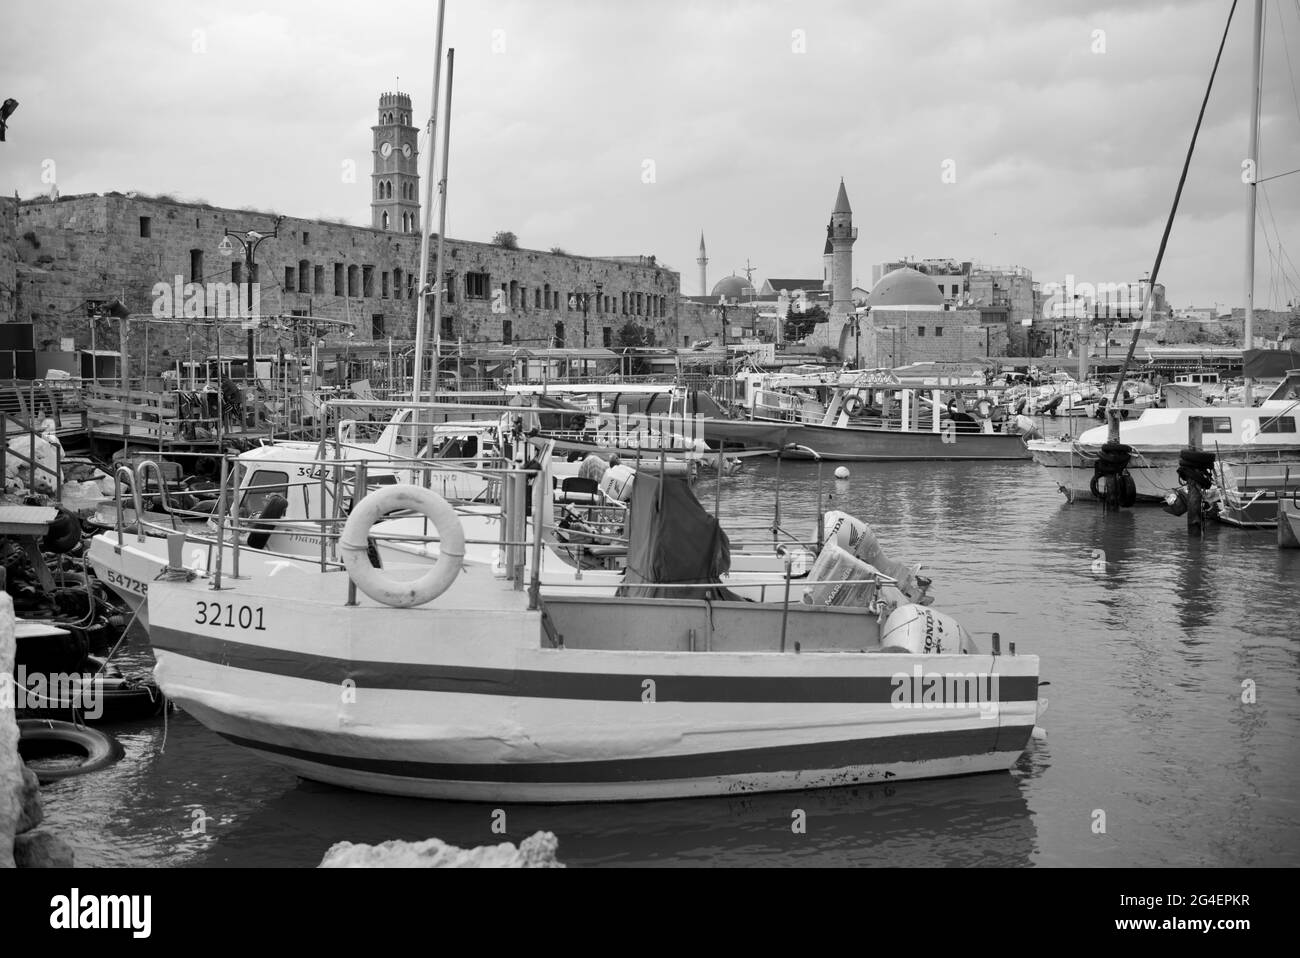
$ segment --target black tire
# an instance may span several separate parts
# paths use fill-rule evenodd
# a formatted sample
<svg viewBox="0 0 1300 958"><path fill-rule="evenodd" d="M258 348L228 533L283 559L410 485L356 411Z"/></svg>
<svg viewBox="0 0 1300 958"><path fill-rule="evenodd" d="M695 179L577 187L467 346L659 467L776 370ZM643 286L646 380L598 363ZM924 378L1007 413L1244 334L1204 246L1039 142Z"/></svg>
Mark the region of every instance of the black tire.
<svg viewBox="0 0 1300 958"><path fill-rule="evenodd" d="M1189 448L1183 448L1180 453L1180 465L1186 467L1194 469L1208 469L1212 467L1216 460L1215 454Z"/></svg>
<svg viewBox="0 0 1300 958"><path fill-rule="evenodd" d="M60 507L57 515L42 540L41 546L44 551L66 554L76 548L80 543L83 530L80 520L77 516L68 510Z"/></svg>
<svg viewBox="0 0 1300 958"><path fill-rule="evenodd" d="M287 498L273 493L266 499L258 518L269 520L276 520L282 518L287 511L288 503ZM265 549L274 527L265 523L255 523L252 529L260 531L250 532L247 541L247 547L254 549Z"/></svg>
<svg viewBox="0 0 1300 958"><path fill-rule="evenodd" d="M1124 507L1133 507L1137 501L1136 484L1130 473L1124 473L1117 478L1120 484L1119 491L1119 497L1120 505Z"/></svg>
<svg viewBox="0 0 1300 958"><path fill-rule="evenodd" d="M1100 474L1094 474L1090 481L1089 487L1092 497L1098 499L1104 498L1098 488L1098 482L1101 477Z"/></svg>
<svg viewBox="0 0 1300 958"><path fill-rule="evenodd" d="M64 721L19 719L19 752L31 767L31 758L61 753L60 745L85 752L87 758L77 766L53 768L32 767L41 785L110 767L123 757L124 750L115 738L99 730L82 727Z"/></svg>

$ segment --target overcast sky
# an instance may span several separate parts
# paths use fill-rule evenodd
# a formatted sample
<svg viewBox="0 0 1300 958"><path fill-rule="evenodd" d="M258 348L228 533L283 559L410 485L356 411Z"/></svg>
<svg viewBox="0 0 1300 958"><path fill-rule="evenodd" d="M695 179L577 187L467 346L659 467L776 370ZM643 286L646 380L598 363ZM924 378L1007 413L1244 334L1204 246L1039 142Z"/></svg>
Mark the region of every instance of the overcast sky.
<svg viewBox="0 0 1300 958"><path fill-rule="evenodd" d="M826 0L665 0L656 4L587 0L448 0L446 42L456 50L447 233L487 241L499 229L513 230L524 246L594 255L650 253L682 273L683 293L699 293L695 259L701 229L708 241L710 283L753 262L755 278L820 276L825 225L843 175L860 232L854 251L855 283L870 286L871 264L907 255L1025 266L1041 281L1129 282L1150 271L1231 0L1177 2ZM0 95L21 101L0 151L0 189L26 197L45 191L42 162L52 160L62 194L137 190L368 225L371 131L379 94L399 84L413 97L417 125L424 126L430 107L436 5L428 0L261 2L7 0L0 15ZM1249 108L1251 0L1241 0L1160 276L1175 306L1243 303L1247 189L1241 182ZM1300 168L1300 2L1267 0L1260 178ZM1300 299L1300 271L1279 256L1300 264L1299 173L1260 186L1257 305ZM347 159L358 165L355 183L342 182Z"/></svg>

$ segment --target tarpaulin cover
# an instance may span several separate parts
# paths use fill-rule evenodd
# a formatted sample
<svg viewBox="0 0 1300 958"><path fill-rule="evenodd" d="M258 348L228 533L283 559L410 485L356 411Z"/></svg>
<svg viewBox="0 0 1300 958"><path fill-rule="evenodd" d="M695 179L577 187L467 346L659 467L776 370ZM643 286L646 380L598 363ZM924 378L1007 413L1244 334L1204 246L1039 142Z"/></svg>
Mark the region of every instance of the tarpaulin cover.
<svg viewBox="0 0 1300 958"><path fill-rule="evenodd" d="M1291 350L1243 349L1243 376L1247 378L1284 378L1289 370L1300 369L1300 353Z"/></svg>
<svg viewBox="0 0 1300 958"><path fill-rule="evenodd" d="M732 601L738 598L719 585L721 575L730 570L730 550L728 538L715 517L706 512L695 496L686 478L637 472L629 508L629 530L628 565L619 596L664 598L719 599ZM657 589L655 584L700 583L700 589Z"/></svg>

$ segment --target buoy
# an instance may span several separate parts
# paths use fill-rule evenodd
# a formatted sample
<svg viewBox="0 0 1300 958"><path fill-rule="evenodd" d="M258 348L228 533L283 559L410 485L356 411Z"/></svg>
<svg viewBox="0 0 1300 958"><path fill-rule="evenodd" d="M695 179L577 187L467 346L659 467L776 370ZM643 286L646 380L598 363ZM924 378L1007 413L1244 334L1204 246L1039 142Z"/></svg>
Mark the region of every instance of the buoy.
<svg viewBox="0 0 1300 958"><path fill-rule="evenodd" d="M840 466L835 469L835 479L845 480L850 477L850 472L848 468L844 466Z"/></svg>
<svg viewBox="0 0 1300 958"><path fill-rule="evenodd" d="M1046 740L1047 736L1046 730L1039 726L1034 726L1031 733L1032 738L1036 741L1042 741Z"/></svg>

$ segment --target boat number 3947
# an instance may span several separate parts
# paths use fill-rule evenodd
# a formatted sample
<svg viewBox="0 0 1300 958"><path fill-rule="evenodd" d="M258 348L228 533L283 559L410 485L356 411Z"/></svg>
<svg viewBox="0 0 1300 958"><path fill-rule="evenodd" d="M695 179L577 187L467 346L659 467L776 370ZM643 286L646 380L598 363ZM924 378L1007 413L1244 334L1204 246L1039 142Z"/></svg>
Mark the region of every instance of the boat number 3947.
<svg viewBox="0 0 1300 958"><path fill-rule="evenodd" d="M195 622L200 625L204 625L265 631L263 608L217 602L197 601Z"/></svg>

